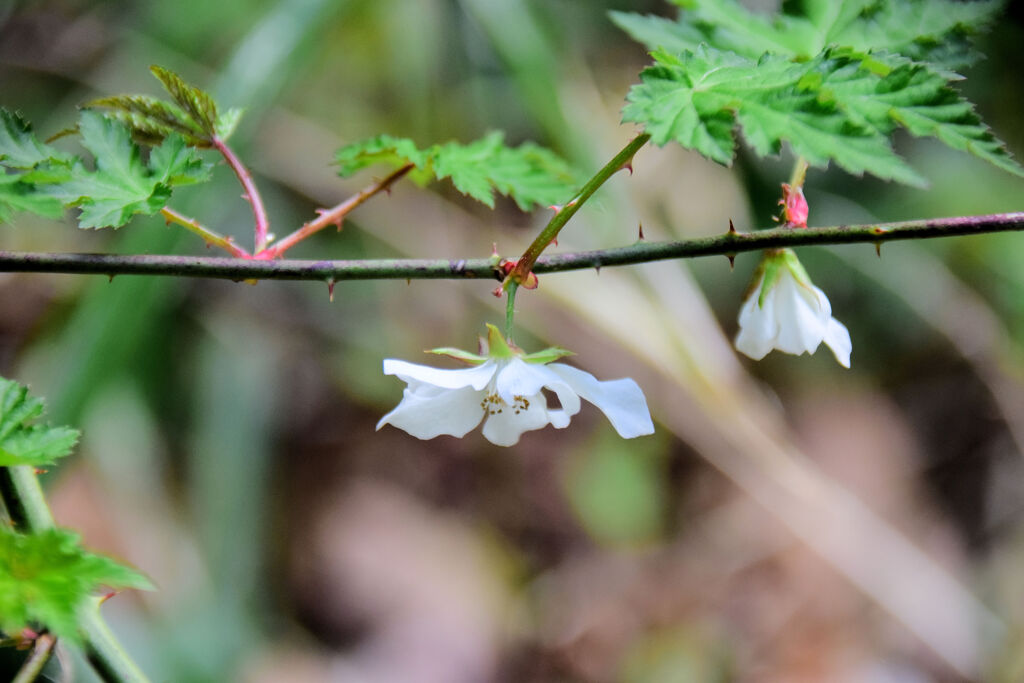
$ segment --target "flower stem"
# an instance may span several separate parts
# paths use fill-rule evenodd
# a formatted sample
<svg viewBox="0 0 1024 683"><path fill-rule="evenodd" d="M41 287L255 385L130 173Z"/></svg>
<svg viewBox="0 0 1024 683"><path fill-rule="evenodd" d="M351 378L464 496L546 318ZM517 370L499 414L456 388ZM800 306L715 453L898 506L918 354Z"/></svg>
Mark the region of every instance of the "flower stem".
<svg viewBox="0 0 1024 683"><path fill-rule="evenodd" d="M575 197L557 211L547 225L522 255L514 268L505 279L505 287L512 281L525 282L535 263L550 243L556 239L561 229L598 188L618 171L629 166L635 153L650 139L650 135L645 133L638 136L631 141L589 180Z"/></svg>
<svg viewBox="0 0 1024 683"><path fill-rule="evenodd" d="M339 229L345 216L359 206L375 195L387 189L414 168L414 164L406 164L383 179L369 186L347 200L330 209L321 211L318 218L305 224L300 228L278 242L272 247L257 250L256 259L272 259L280 257L285 251L304 239L330 225L337 225Z"/></svg>
<svg viewBox="0 0 1024 683"><path fill-rule="evenodd" d="M794 167L790 178L789 185L794 188L801 188L804 184L806 178L806 174L809 167L807 160L803 156L798 156L794 163Z"/></svg>
<svg viewBox="0 0 1024 683"><path fill-rule="evenodd" d="M80 635L87 658L100 678L109 683L148 683L148 679L124 651L105 623L99 611L99 600L82 611L79 621ZM55 524L33 468L28 466L0 467L0 496L15 527L22 531L32 533L54 528Z"/></svg>
<svg viewBox="0 0 1024 683"><path fill-rule="evenodd" d="M31 653L19 670L12 683L32 683L36 681L52 654L56 639L52 634L43 634L36 639Z"/></svg>
<svg viewBox="0 0 1024 683"><path fill-rule="evenodd" d="M505 334L507 340L512 341L514 317L514 305L515 297L519 284L513 281L508 284L506 291L507 296L506 309Z"/></svg>
<svg viewBox="0 0 1024 683"><path fill-rule="evenodd" d="M125 255L19 252L0 251L0 272L37 272L79 274L101 274L110 277L121 274L216 278L234 280L320 280L451 279L496 278L493 258L325 260L264 260L172 255ZM671 242L639 242L625 247L550 255L539 258L532 270L538 274L628 265L671 259L718 255L725 256L766 249L832 244L880 244L887 241L959 236L1024 230L1024 212L793 230L781 227L747 233L727 232L710 237Z"/></svg>
<svg viewBox="0 0 1024 683"><path fill-rule="evenodd" d="M213 146L220 152L234 172L245 191L244 197L250 202L253 211L255 224L254 232L255 236L254 252L260 252L266 247L269 231L269 221L261 196L249 171L224 141L215 135L212 139Z"/></svg>
<svg viewBox="0 0 1024 683"><path fill-rule="evenodd" d="M223 236L199 224L197 220L189 218L165 206L160 212L168 224L174 223L184 227L191 232L201 237L207 244L219 247L239 258L251 258L250 254L244 249L234 244L231 238Z"/></svg>

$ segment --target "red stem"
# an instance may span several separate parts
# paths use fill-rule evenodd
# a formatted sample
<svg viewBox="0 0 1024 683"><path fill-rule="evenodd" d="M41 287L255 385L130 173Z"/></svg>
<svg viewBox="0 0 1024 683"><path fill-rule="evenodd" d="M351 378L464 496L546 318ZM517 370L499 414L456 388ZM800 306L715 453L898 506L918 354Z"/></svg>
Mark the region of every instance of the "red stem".
<svg viewBox="0 0 1024 683"><path fill-rule="evenodd" d="M269 231L269 223L264 205L260 194L248 170L226 143L217 136L213 136L212 141L213 146L221 153L234 172L245 191L244 197L249 201L252 206L255 220L255 245L254 252L260 252L266 248Z"/></svg>
<svg viewBox="0 0 1024 683"><path fill-rule="evenodd" d="M387 189L414 168L414 164L406 164L385 178L362 190L345 201L328 210L323 210L318 218L306 223L300 228L284 238L270 248L258 249L253 258L267 260L277 258L283 255L285 251L304 239L330 225L338 225L340 230L341 223L346 215L376 194Z"/></svg>

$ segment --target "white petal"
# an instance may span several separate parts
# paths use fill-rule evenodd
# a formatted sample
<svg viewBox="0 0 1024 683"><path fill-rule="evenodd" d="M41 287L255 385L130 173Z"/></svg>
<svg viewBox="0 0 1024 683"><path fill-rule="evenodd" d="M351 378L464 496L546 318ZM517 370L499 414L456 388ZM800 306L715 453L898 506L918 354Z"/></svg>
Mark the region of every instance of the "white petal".
<svg viewBox="0 0 1024 683"><path fill-rule="evenodd" d="M445 434L461 438L478 425L484 413L481 403L483 392L475 390L470 386L456 389L435 389L423 391L417 391L407 388L399 405L378 422L376 429L380 429L386 424L391 424L420 439L429 439Z"/></svg>
<svg viewBox="0 0 1024 683"><path fill-rule="evenodd" d="M770 292L766 299L763 307L758 305L758 301L760 289L756 289L744 303L740 310L739 319L740 329L735 341L736 349L755 360L760 360L774 348L779 326L774 316L774 300Z"/></svg>
<svg viewBox="0 0 1024 683"><path fill-rule="evenodd" d="M843 367L850 368L850 357L852 350L852 342L847 328L835 318L830 318L825 334L824 341L831 349L836 359Z"/></svg>
<svg viewBox="0 0 1024 683"><path fill-rule="evenodd" d="M423 365L415 364L396 359L384 359L383 364L383 374L388 375L394 375L407 382L413 388L414 383L422 383L448 389L455 389L465 387L481 390L488 384L497 369L496 363L490 360L482 365L463 369L441 369Z"/></svg>
<svg viewBox="0 0 1024 683"><path fill-rule="evenodd" d="M628 378L610 381L599 381L588 373L568 365L553 363L545 366L559 376L581 397L597 406L607 417L618 433L626 439L653 433L654 428L643 392L634 380Z"/></svg>
<svg viewBox="0 0 1024 683"><path fill-rule="evenodd" d="M798 355L804 352L813 353L821 342L824 335L828 317L822 317L821 301L815 294L797 283L790 273L785 271L773 291L776 296L776 313L779 326L779 331L775 346L781 351Z"/></svg>
<svg viewBox="0 0 1024 683"><path fill-rule="evenodd" d="M551 371L547 365L527 363L517 358L512 360L499 369L495 382L496 391L507 403L512 404L517 396L531 397L541 395L541 389L546 388L555 392L563 409L569 417L578 413L581 407L579 397L561 377Z"/></svg>
<svg viewBox="0 0 1024 683"><path fill-rule="evenodd" d="M518 442L522 433L543 428L549 421L544 398L542 394L537 394L523 400L524 396L510 404L501 405L500 412L493 409L486 419L482 430L483 436L493 443L500 446L511 446Z"/></svg>

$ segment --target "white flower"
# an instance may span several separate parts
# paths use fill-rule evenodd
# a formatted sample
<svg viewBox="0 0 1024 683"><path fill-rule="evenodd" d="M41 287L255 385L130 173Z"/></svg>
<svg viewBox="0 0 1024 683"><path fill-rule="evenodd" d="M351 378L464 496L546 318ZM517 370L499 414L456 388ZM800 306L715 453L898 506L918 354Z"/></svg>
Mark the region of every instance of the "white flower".
<svg viewBox="0 0 1024 683"><path fill-rule="evenodd" d="M847 327L832 317L830 302L822 291L814 286L792 251L787 249L767 254L755 276L756 285L739 312L740 330L735 341L736 349L758 361L774 348L789 354L814 353L822 341L829 346L838 362L849 369L852 344Z"/></svg>
<svg viewBox="0 0 1024 683"><path fill-rule="evenodd" d="M636 382L628 378L601 382L588 373L565 364L549 362L570 353L561 349L552 349L528 355L509 345L494 326L488 325L487 357L451 349L438 349L434 351L479 365L463 369L440 369L393 359L383 360L383 374L396 376L408 384L398 406L379 421L377 430L389 423L420 439L430 439L440 435L462 437L483 421L483 435L495 445L513 446L524 432L543 428L549 423L558 429L568 426L571 417L580 411L582 398L594 404L605 414L621 437L630 438L653 433L654 429L644 395ZM553 391L561 405L557 408L550 408L543 389Z"/></svg>

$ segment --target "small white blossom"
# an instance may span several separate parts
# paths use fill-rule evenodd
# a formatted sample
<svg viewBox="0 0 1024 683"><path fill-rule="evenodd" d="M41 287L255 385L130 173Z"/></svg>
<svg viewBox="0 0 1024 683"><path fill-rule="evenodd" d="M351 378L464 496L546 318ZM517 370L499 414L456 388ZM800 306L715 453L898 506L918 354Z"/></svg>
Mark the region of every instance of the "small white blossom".
<svg viewBox="0 0 1024 683"><path fill-rule="evenodd" d="M739 317L740 330L735 341L736 349L758 361L774 348L790 354L814 353L822 341L829 346L838 362L849 369L852 344L848 329L833 317L829 300L822 291L811 283L792 250L781 250L766 255L755 277L756 284L740 310Z"/></svg>
<svg viewBox="0 0 1024 683"><path fill-rule="evenodd" d="M420 439L430 439L440 435L462 437L483 421L483 436L496 445L511 446L518 442L522 433L543 428L548 423L559 429L568 426L571 417L580 411L582 398L596 405L608 418L618 433L626 439L654 433L654 429L643 392L632 378L601 382L588 373L565 364L549 362L570 353L561 349L552 349L529 355L509 346L496 328L489 325L488 355L484 356L450 349L434 350L478 365L463 369L440 369L393 359L383 360L383 374L396 376L408 384L398 406L379 421L377 430L389 423ZM550 408L543 389L551 391L557 396L560 407Z"/></svg>

